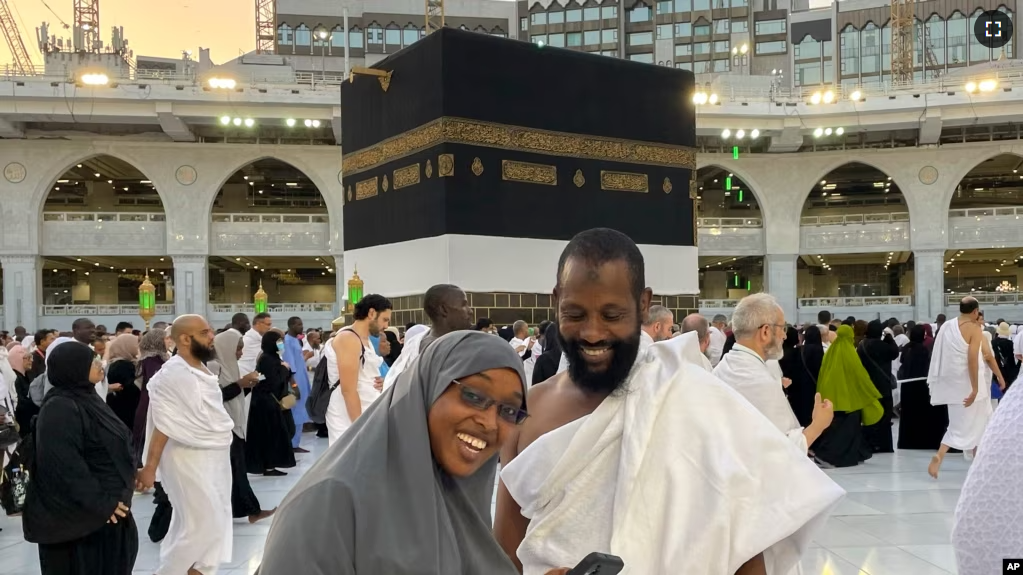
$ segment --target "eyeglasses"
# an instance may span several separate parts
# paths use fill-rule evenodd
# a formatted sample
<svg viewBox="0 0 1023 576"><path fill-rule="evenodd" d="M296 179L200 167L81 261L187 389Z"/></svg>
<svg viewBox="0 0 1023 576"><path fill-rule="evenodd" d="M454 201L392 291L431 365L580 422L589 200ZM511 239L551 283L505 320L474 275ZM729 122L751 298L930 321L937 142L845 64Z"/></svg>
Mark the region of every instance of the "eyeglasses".
<svg viewBox="0 0 1023 576"><path fill-rule="evenodd" d="M525 411L518 407L500 403L484 394L456 380L451 381L460 387L461 398L464 403L478 410L483 411L488 409L492 406L497 405L497 413L500 418L512 424L520 424L530 415Z"/></svg>

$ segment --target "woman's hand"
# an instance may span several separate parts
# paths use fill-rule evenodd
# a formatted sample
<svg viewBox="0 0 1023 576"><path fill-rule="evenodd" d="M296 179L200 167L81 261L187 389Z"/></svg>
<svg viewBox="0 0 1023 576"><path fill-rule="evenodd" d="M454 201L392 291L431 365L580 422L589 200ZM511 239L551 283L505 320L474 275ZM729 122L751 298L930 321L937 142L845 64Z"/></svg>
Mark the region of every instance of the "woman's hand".
<svg viewBox="0 0 1023 576"><path fill-rule="evenodd" d="M111 383L108 388L108 392L115 392L113 393L119 392L123 390L123 386L121 384Z"/></svg>
<svg viewBox="0 0 1023 576"><path fill-rule="evenodd" d="M118 517L125 518L130 509L126 505L121 502L118 502L117 507L112 515L108 521L108 523L117 524L118 522Z"/></svg>

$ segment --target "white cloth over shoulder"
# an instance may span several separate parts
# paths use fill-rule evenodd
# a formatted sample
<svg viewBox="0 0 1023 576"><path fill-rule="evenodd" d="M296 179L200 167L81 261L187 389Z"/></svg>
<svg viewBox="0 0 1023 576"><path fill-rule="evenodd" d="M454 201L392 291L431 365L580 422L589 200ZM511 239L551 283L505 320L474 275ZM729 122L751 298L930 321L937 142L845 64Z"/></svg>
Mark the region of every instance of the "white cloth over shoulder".
<svg viewBox="0 0 1023 576"><path fill-rule="evenodd" d="M537 344L534 340L534 345L531 350L532 352L529 357L523 361L523 366L527 383L532 383L532 374L538 354L536 352L537 348ZM514 337L508 342L520 357L524 355L526 351L525 350L519 351L518 348L527 346L530 340L526 339L521 339Z"/></svg>
<svg viewBox="0 0 1023 576"><path fill-rule="evenodd" d="M932 405L961 405L963 401L972 391L967 358L969 347L961 332L957 318L944 323L934 342L927 379ZM985 383L979 382L979 387L983 388Z"/></svg>
<svg viewBox="0 0 1023 576"><path fill-rule="evenodd" d="M502 480L531 523L517 553L526 574L541 574L554 567L571 566L593 551L615 554L625 561L625 574L732 574L744 563L763 551L768 574L790 572L844 492L740 395L698 366L696 339L682 337L655 344L639 357L627 384L629 392L610 396L592 414L542 436L502 469Z"/></svg>
<svg viewBox="0 0 1023 576"><path fill-rule="evenodd" d="M193 567L203 573L215 573L218 566L231 560L233 535L232 520L230 448L234 423L225 409L217 377L204 370L193 368L181 357L175 356L166 363L148 383L150 402L147 425L147 454L154 427L169 437L159 465L160 479L175 509L167 534L161 543L160 562L156 574L183 574Z"/></svg>
<svg viewBox="0 0 1023 576"><path fill-rule="evenodd" d="M258 357L261 350L261 344L262 336L254 329L250 329L243 337L243 349L242 356L238 360L239 371L241 375L246 375L255 371Z"/></svg>
<svg viewBox="0 0 1023 576"><path fill-rule="evenodd" d="M772 365L762 359L758 353L740 344L735 344L731 352L723 357L713 372L715 376L738 392L765 416L798 447L805 452L808 448L803 430L784 394L779 367L775 361Z"/></svg>
<svg viewBox="0 0 1023 576"><path fill-rule="evenodd" d="M369 407L382 393L375 388L375 378L379 377L380 366L383 362L383 358L377 355L372 345L364 345L362 355L364 359L359 371L356 388L361 404L360 414L366 411ZM345 399L342 394L342 386L338 385L331 394L325 418L328 431L328 445L331 445L339 439L344 432L351 427L353 423L347 410ZM339 333L335 338L341 337Z"/></svg>
<svg viewBox="0 0 1023 576"><path fill-rule="evenodd" d="M727 337L724 332L715 326L710 326L708 329L710 336L710 344L707 350L707 354L713 367L716 367L722 357L724 347L727 341Z"/></svg>
<svg viewBox="0 0 1023 576"><path fill-rule="evenodd" d="M395 362L390 368L384 380L383 388L385 390L394 384L399 376L419 357L422 340L430 330L417 331L415 334L411 334L417 327L422 325L418 325L409 330L401 352Z"/></svg>

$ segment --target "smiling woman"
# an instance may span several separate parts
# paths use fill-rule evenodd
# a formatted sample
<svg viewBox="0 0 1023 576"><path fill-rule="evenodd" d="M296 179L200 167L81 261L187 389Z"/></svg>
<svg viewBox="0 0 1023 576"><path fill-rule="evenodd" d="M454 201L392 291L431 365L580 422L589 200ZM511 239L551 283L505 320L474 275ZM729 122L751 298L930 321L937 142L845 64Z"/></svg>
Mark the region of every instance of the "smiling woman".
<svg viewBox="0 0 1023 576"><path fill-rule="evenodd" d="M423 352L414 368L404 373L313 466L281 504L266 543L260 574L324 573L351 574L428 573L461 574L513 574L516 570L492 536L491 508L499 448L526 416L524 375L521 360L504 340L482 332L456 331L437 339ZM313 537L303 527L318 526Z"/></svg>

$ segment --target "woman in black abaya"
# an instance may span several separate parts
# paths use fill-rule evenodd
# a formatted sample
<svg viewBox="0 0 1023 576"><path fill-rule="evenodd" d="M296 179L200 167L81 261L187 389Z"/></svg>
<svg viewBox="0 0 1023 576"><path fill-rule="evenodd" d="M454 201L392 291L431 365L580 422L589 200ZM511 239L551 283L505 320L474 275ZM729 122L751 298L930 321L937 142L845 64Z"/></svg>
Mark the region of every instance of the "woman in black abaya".
<svg viewBox="0 0 1023 576"><path fill-rule="evenodd" d="M901 364L898 376L901 383L901 411L899 426L898 449L920 449L937 450L948 425L947 405L932 406L927 381L931 355L925 343L925 330L923 325L916 325L909 332L910 342L903 347L901 354Z"/></svg>
<svg viewBox="0 0 1023 576"><path fill-rule="evenodd" d="M885 412L880 421L863 429L865 437L875 453L889 453L894 452L892 437L893 391L892 384L892 363L899 355L899 349L892 336L884 333L882 323L878 320L873 320L868 325L864 340L859 345L857 350L864 367L881 396L880 402Z"/></svg>
<svg viewBox="0 0 1023 576"><path fill-rule="evenodd" d="M261 350L255 370L262 376L262 380L252 389L245 443L246 465L248 473L269 476L282 476L287 474L276 468L293 468L296 464L291 441L294 430L289 431L289 421L294 425L290 412L283 409L280 403L283 398L290 393L290 384L293 373L281 360L279 355L283 347L282 335L272 329L262 336Z"/></svg>
<svg viewBox="0 0 1023 576"><path fill-rule="evenodd" d="M25 540L38 543L41 574L131 574L138 551L138 533L130 509L134 487L135 464L129 429L95 392L94 384L103 378L102 370L94 362L92 349L78 343L68 342L51 351L46 374L52 387L43 401L34 431L35 462L27 493L23 524Z"/></svg>
<svg viewBox="0 0 1023 576"><path fill-rule="evenodd" d="M801 426L806 427L811 423L817 385L824 354L820 329L815 324L805 328L802 346L796 349L795 364L795 369L791 377L792 383L786 391L789 403Z"/></svg>

